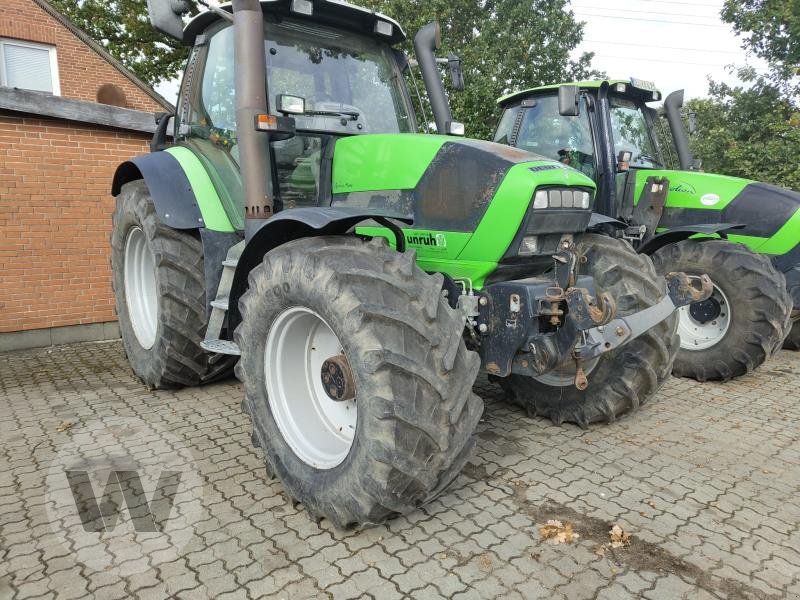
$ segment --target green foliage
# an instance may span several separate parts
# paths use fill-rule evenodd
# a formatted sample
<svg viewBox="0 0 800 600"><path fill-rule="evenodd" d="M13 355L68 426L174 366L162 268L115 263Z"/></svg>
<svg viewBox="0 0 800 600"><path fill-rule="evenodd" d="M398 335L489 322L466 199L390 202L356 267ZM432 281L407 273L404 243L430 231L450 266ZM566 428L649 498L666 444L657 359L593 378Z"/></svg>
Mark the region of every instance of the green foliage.
<svg viewBox="0 0 800 600"><path fill-rule="evenodd" d="M775 87L763 79L756 79L751 88L733 87L723 84L711 84L711 98L690 100L688 110L696 112L698 129L691 139L691 145L695 156L703 158L705 171L753 179L793 189L800 190L800 162L796 159L800 151L800 110Z"/></svg>
<svg viewBox="0 0 800 600"><path fill-rule="evenodd" d="M442 47L438 53L442 58L453 52L461 58L466 90L455 93L446 81L455 119L465 122L468 136L486 138L490 136L500 114L494 101L506 92L556 82L584 78L594 74L589 71L592 54L583 54L575 61L570 60L569 54L583 38L583 25L575 20L574 13L568 9L568 0L433 0L362 0L356 2L387 14L401 23L409 37L404 49L412 55L412 38L422 25L437 19L442 27ZM417 81L422 84L417 70Z"/></svg>
<svg viewBox="0 0 800 600"><path fill-rule="evenodd" d="M726 0L721 15L744 40L743 47L768 63L769 73L761 76L751 68L738 69L738 76L746 85L733 87L725 84L711 83L709 99L691 100L687 107L697 115L697 133L690 139L694 154L703 159L706 171L754 179L800 191L800 163L796 160L800 150L800 111L798 73L800 62L800 0Z"/></svg>
<svg viewBox="0 0 800 600"><path fill-rule="evenodd" d="M109 2L101 0L49 0L54 7L71 19L75 24L103 46L113 56L147 83L153 85L173 78L183 69L189 50L182 46L180 42L158 32L150 24L145 0L113 0ZM195 13L194 2L189 2Z"/></svg>
<svg viewBox="0 0 800 600"><path fill-rule="evenodd" d="M800 0L726 0L722 12L722 19L732 24L735 32L745 38L744 47L770 64L773 83L786 89L787 80L799 75L800 61Z"/></svg>
<svg viewBox="0 0 800 600"><path fill-rule="evenodd" d="M568 55L582 39L583 27L568 8L568 0L427 0L355 0L359 4L384 12L401 23L411 39L405 45L406 51L412 54L412 38L421 26L433 20L440 20L444 43L439 55L457 54L461 58L467 90L459 93L448 90L455 118L466 122L468 136L489 137L499 114L495 104L496 98L509 91L554 82L585 78L594 74L589 69L592 54L584 54L574 61ZM51 0L53 4L143 80L152 85L174 78L183 68L188 51L179 42L157 32L149 24L145 0ZM188 2L197 13L195 0ZM417 73L417 81L423 94L421 80Z"/></svg>

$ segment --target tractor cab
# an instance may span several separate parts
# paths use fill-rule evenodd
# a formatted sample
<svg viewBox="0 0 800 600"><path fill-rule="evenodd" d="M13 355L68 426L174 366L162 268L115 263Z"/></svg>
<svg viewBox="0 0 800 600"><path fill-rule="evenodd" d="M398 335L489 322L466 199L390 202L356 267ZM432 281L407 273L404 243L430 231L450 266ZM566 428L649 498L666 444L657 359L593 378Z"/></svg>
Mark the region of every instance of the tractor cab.
<svg viewBox="0 0 800 600"><path fill-rule="evenodd" d="M274 136L271 144L274 210L330 204L330 186L324 183L330 176L330 160L336 139L348 136L381 133L411 133L416 131L414 111L401 74L406 62L404 54L392 47L407 37L399 24L389 18L356 7L293 2L264 8L263 39L268 95L266 102L269 116L293 119L294 136ZM191 148L229 196L228 213L237 221L242 221L239 199L243 193L240 175L241 149L236 122L234 24L219 13L207 12L195 17L184 30L184 42L192 48L178 103L173 132L177 143Z"/></svg>
<svg viewBox="0 0 800 600"><path fill-rule="evenodd" d="M658 113L648 103L662 100L661 94L652 83L635 80L591 81L545 86L508 95L498 101L503 108L503 114L494 136L495 141L508 144L560 162L580 171L596 181L599 187L597 208L604 214L617 218L622 216L625 201L632 206L635 201L632 196L626 197L626 188L630 172L635 173L632 182L636 180L636 171L664 169L666 165L664 139L659 133Z"/></svg>

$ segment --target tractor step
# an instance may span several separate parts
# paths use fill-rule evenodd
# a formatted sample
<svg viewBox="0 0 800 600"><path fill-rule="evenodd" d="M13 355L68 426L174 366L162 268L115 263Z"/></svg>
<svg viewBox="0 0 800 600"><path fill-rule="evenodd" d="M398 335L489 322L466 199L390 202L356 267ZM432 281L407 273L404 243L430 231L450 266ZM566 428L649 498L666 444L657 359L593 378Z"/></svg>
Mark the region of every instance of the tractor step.
<svg viewBox="0 0 800 600"><path fill-rule="evenodd" d="M226 322L227 313L229 306L229 296L239 257L244 247L244 241L230 248L225 259L221 264L223 268L215 299L210 302L211 312L204 340L200 345L204 350L215 353L239 356L240 352L238 346L232 341L222 339L222 332Z"/></svg>
<svg viewBox="0 0 800 600"><path fill-rule="evenodd" d="M227 311L229 304L229 297L221 297L223 298L218 298L214 300L210 303L213 308L219 309Z"/></svg>
<svg viewBox="0 0 800 600"><path fill-rule="evenodd" d="M208 352L237 356L241 355L240 349L234 341L215 339L217 340L209 340L207 339L201 342L201 347Z"/></svg>

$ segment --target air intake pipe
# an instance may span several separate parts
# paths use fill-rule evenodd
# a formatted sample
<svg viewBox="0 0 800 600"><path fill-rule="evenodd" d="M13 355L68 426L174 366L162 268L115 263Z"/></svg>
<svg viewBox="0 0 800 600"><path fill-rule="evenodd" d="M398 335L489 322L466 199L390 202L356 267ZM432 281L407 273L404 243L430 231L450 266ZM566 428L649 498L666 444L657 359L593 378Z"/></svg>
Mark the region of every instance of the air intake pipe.
<svg viewBox="0 0 800 600"><path fill-rule="evenodd" d="M437 130L439 134L448 134L449 125L452 121L452 113L437 66L435 51L441 46L441 29L439 23L435 21L424 26L419 30L414 39L414 47L417 60L432 108Z"/></svg>
<svg viewBox="0 0 800 600"><path fill-rule="evenodd" d="M679 90L673 92L666 97L664 104L664 108L670 128L673 140L677 153L681 170L691 170L694 162L684 124L680 112L684 102L684 90Z"/></svg>

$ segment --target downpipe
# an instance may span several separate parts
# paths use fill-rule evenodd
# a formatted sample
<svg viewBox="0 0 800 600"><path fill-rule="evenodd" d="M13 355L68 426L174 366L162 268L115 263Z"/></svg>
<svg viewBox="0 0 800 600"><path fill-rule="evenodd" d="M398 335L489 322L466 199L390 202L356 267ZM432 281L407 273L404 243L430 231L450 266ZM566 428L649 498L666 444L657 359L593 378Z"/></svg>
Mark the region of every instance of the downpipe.
<svg viewBox="0 0 800 600"><path fill-rule="evenodd" d="M692 168L694 161L690 148L688 139L680 111L684 103L684 90L677 90L668 95L664 103L664 108L670 128L673 140L678 155L680 170L689 170Z"/></svg>
<svg viewBox="0 0 800 600"><path fill-rule="evenodd" d="M419 30L414 39L414 48L417 60L431 105L438 134L448 134L448 125L452 120L452 113L437 66L435 52L441 45L441 31L439 23L434 21L424 26Z"/></svg>
<svg viewBox="0 0 800 600"><path fill-rule="evenodd" d="M274 196L270 165L270 147L268 134L256 130L256 115L268 113L266 70L266 61L264 49L264 21L259 0L232 0L234 29L236 120L240 153L240 166L244 191L245 239L249 241L252 237L274 213Z"/></svg>

